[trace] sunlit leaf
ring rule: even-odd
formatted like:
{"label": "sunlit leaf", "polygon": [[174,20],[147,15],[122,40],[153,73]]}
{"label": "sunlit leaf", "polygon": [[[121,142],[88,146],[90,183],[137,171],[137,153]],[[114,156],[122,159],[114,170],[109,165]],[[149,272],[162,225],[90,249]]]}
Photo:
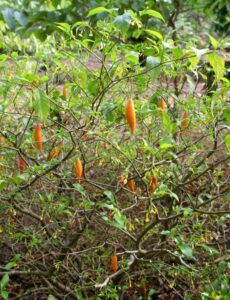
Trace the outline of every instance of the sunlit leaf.
{"label": "sunlit leaf", "polygon": [[89,11],[88,15],[86,16],[88,17],[92,16],[96,14],[104,12],[110,13],[113,11],[108,9],[107,9],[103,7],[99,7],[95,8]]}
{"label": "sunlit leaf", "polygon": [[71,35],[71,26],[67,23],[57,23],[56,26],[67,34],[70,35]]}
{"label": "sunlit leaf", "polygon": [[158,39],[163,40],[163,37],[161,33],[155,30],[146,29],[145,32],[147,32],[149,35],[156,36]]}
{"label": "sunlit leaf", "polygon": [[226,135],[225,138],[225,142],[229,152],[230,152],[230,135]]}
{"label": "sunlit leaf", "polygon": [[227,109],[224,109],[223,113],[224,119],[228,122],[226,123],[230,124],[230,108],[225,108]]}
{"label": "sunlit leaf", "polygon": [[219,57],[216,53],[209,53],[208,55],[207,53],[208,60],[214,71],[216,76],[216,81],[219,82],[223,76],[225,71],[225,65],[224,60]]}
{"label": "sunlit leaf", "polygon": [[145,10],[140,12],[140,16],[147,15],[154,17],[155,17],[162,20],[164,23],[165,21],[162,15],[158,12],[154,10]]}
{"label": "sunlit leaf", "polygon": [[208,35],[211,43],[214,49],[216,49],[218,46],[218,42],[215,38],[210,35]]}
{"label": "sunlit leaf", "polygon": [[125,13],[125,14],[117,16],[114,21],[115,26],[122,32],[125,33],[129,29],[129,25],[131,22],[132,18],[130,14],[129,13]]}

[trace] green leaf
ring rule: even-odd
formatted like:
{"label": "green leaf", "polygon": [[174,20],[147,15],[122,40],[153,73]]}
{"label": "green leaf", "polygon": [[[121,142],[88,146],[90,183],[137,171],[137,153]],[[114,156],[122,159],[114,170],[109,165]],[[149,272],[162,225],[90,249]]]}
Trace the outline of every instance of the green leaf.
{"label": "green leaf", "polygon": [[4,180],[0,180],[0,191],[4,189],[6,185],[6,181]]}
{"label": "green leaf", "polygon": [[191,259],[194,259],[192,248],[188,245],[186,244],[178,244],[178,246],[182,253],[187,257]]}
{"label": "green leaf", "polygon": [[116,227],[123,229],[127,228],[126,227],[126,217],[123,215],[118,211],[117,211],[114,216],[114,220],[116,221]]}
{"label": "green leaf", "polygon": [[223,260],[221,262],[220,260],[218,267],[218,272],[220,276],[225,270],[227,266],[226,262]]}
{"label": "green leaf", "polygon": [[104,191],[104,195],[106,195],[108,199],[110,199],[113,204],[115,202],[115,198],[113,193],[112,192],[107,190],[108,191]]}
{"label": "green leaf", "polygon": [[6,287],[9,282],[9,275],[8,274],[4,274],[4,275],[1,280],[0,283],[0,290],[2,290]]}
{"label": "green leaf", "polygon": [[26,26],[28,22],[28,18],[26,14],[21,12],[15,11],[14,13],[14,17],[21,26]]}
{"label": "green leaf", "polygon": [[181,209],[183,210],[183,213],[184,217],[188,217],[189,216],[193,213],[193,209],[192,209],[188,207],[186,208]]}
{"label": "green leaf", "polygon": [[146,15],[146,14],[151,16],[154,17],[155,17],[162,20],[164,23],[165,21],[162,15],[158,12],[154,10],[145,10],[140,12],[140,16]]}
{"label": "green leaf", "polygon": [[130,14],[129,13],[125,13],[125,14],[117,16],[114,21],[115,26],[122,32],[124,33],[128,31],[129,27],[129,25],[131,22],[132,18]]}
{"label": "green leaf", "polygon": [[219,82],[223,76],[225,71],[225,65],[224,60],[223,60],[215,53],[209,53],[208,55],[207,53],[208,60],[214,71],[216,76],[216,81]]}
{"label": "green leaf", "polygon": [[90,81],[88,84],[88,90],[90,94],[94,96],[98,94],[96,93],[98,93],[100,88],[99,83],[99,81],[95,79],[95,80]]}
{"label": "green leaf", "polygon": [[1,291],[1,296],[2,296],[4,300],[7,300],[9,297],[9,295],[7,291]]}
{"label": "green leaf", "polygon": [[190,62],[192,67],[195,68],[196,68],[199,62],[199,57],[197,56],[195,57],[188,57],[189,62]]}
{"label": "green leaf", "polygon": [[71,35],[71,26],[67,23],[56,23],[56,26],[64,32],[69,35]]}
{"label": "green leaf", "polygon": [[157,57],[148,56],[146,61],[146,65],[147,69],[151,69],[155,67],[159,66],[160,62],[160,59]]}
{"label": "green leaf", "polygon": [[9,270],[13,268],[15,264],[15,262],[10,262],[7,264],[6,265],[4,268],[5,270]]}
{"label": "green leaf", "polygon": [[180,201],[177,195],[178,194],[173,193],[175,192],[170,192],[170,196],[173,198],[179,203]]}
{"label": "green leaf", "polygon": [[[113,218],[111,219],[106,216],[108,215],[103,215],[102,218],[106,223],[117,228],[124,229],[126,228],[126,216],[121,214],[121,213],[118,208],[116,208],[113,204],[101,203],[100,206],[108,209],[114,213]],[[112,196],[109,194],[111,193],[110,191],[106,191],[103,193],[106,194],[106,192],[110,196],[108,197]]]}
{"label": "green leaf", "polygon": [[76,27],[90,27],[88,23],[85,21],[79,21],[75,22],[72,26],[72,29]]}
{"label": "green leaf", "polygon": [[158,39],[163,40],[163,37],[161,33],[157,31],[149,29],[147,29],[143,31],[147,32],[150,36],[151,35],[156,36]]}
{"label": "green leaf", "polygon": [[1,54],[0,57],[0,61],[4,62],[5,61],[9,58],[8,57],[6,54]]}
{"label": "green leaf", "polygon": [[154,80],[158,78],[161,72],[160,59],[157,57],[148,56],[146,60],[146,66],[147,70],[150,70],[150,74],[152,79]]}
{"label": "green leaf", "polygon": [[174,145],[172,144],[165,143],[161,143],[160,145],[160,149],[166,149],[174,147]]}
{"label": "green leaf", "polygon": [[191,300],[190,296],[186,293],[185,298],[184,296],[184,300]]}
{"label": "green leaf", "polygon": [[9,8],[4,8],[3,10],[2,8],[1,14],[2,14],[4,19],[8,26],[10,30],[13,30],[15,27],[15,19],[13,13],[14,15],[14,13],[13,9]]}
{"label": "green leaf", "polygon": [[225,142],[229,152],[230,152],[230,135],[226,135],[225,138]]}
{"label": "green leaf", "polygon": [[230,123],[230,108],[227,108],[223,110],[223,115],[224,119],[228,122],[226,123]]}
{"label": "green leaf", "polygon": [[172,133],[173,127],[173,126],[170,119],[169,115],[165,112],[163,112],[163,122],[164,128],[168,133]]}
{"label": "green leaf", "polygon": [[176,47],[172,49],[173,57],[176,59],[178,59],[182,57],[183,56],[183,52],[182,49],[178,48],[180,47]]}
{"label": "green leaf", "polygon": [[127,61],[132,62],[130,63],[138,64],[139,60],[139,54],[138,52],[130,51],[127,55],[126,53],[126,57]]}
{"label": "green leaf", "polygon": [[175,146],[174,143],[173,139],[172,139],[171,135],[167,135],[163,137],[159,140],[160,145],[160,149],[166,149],[171,148]]}
{"label": "green leaf", "polygon": [[20,258],[20,254],[16,254],[14,257],[9,263],[5,265],[4,269],[6,270],[10,270],[11,269],[16,265]]}
{"label": "green leaf", "polygon": [[219,251],[212,247],[208,246],[204,244],[203,244],[199,246],[203,248],[212,255],[216,255],[219,254]]}
{"label": "green leaf", "polygon": [[103,216],[102,219],[108,224],[114,227],[121,229],[126,229],[126,217],[120,213],[120,211],[116,208],[114,207],[111,209],[114,213],[114,215],[112,220],[107,217],[108,216]]}
{"label": "green leaf", "polygon": [[36,99],[35,99],[33,107],[39,118],[42,122],[46,122],[47,117],[49,113],[50,108],[49,101],[49,100],[46,95],[43,91],[39,91],[39,96],[37,95]]}
{"label": "green leaf", "polygon": [[[77,290],[75,295],[77,300],[82,300],[85,298],[83,298],[81,290]],[[48,300],[48,299],[47,298],[47,300]]]}
{"label": "green leaf", "polygon": [[89,12],[87,16],[88,17],[92,16],[99,13],[106,12],[110,13],[113,11],[108,9],[107,9],[103,7],[99,7],[95,8],[89,11]]}
{"label": "green leaf", "polygon": [[57,8],[57,6],[63,1],[61,0],[51,0],[54,7]]}
{"label": "green leaf", "polygon": [[13,178],[12,177],[10,181],[16,184],[17,186],[17,184],[21,184],[25,179],[25,174],[22,174],[17,176]]}
{"label": "green leaf", "polygon": [[208,35],[211,43],[214,49],[216,49],[218,46],[218,41],[210,35]]}

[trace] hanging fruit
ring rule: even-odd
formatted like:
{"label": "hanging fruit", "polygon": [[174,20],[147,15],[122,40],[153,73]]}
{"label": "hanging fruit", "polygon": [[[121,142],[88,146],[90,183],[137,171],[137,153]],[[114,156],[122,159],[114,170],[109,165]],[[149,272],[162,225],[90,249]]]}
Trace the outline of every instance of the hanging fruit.
{"label": "hanging fruit", "polygon": [[25,169],[28,165],[24,159],[23,157],[19,156],[19,166],[20,174],[23,174]]}
{"label": "hanging fruit", "polygon": [[83,176],[83,169],[82,164],[80,159],[77,159],[75,162],[75,167],[74,165],[75,169],[75,174],[76,178],[78,181],[79,183],[80,181],[80,180]]}
{"label": "hanging fruit", "polygon": [[38,123],[35,125],[34,134],[34,139],[37,145],[38,150],[41,152],[42,150],[42,127],[40,123]]}
{"label": "hanging fruit", "polygon": [[153,193],[157,185],[157,179],[154,175],[154,177],[152,177],[150,184],[150,190],[149,188],[150,193]]}
{"label": "hanging fruit", "polygon": [[128,184],[127,182],[129,188],[131,192],[135,192],[135,183],[133,179],[128,180]]}
{"label": "hanging fruit", "polygon": [[134,135],[135,130],[136,126],[136,116],[135,111],[134,104],[132,99],[128,100],[128,101],[126,105],[126,111],[125,109],[126,118],[129,124],[130,128],[132,134]]}
{"label": "hanging fruit", "polygon": [[67,88],[64,86],[63,88],[62,95],[65,100],[67,99]]}
{"label": "hanging fruit", "polygon": [[54,147],[51,151],[48,156],[48,160],[51,160],[58,157],[61,151],[56,147]]}
{"label": "hanging fruit", "polygon": [[117,272],[118,268],[118,260],[116,255],[112,255],[111,260],[111,269],[113,273]]}
{"label": "hanging fruit", "polygon": [[140,288],[142,299],[146,299],[147,297],[147,292],[146,285],[143,283],[140,287]]}
{"label": "hanging fruit", "polygon": [[163,111],[167,109],[167,105],[165,101],[163,101],[165,100],[161,98],[159,102],[159,106],[161,109]]}
{"label": "hanging fruit", "polygon": [[181,128],[182,127],[184,129],[188,127],[189,125],[189,118],[188,120],[189,116],[189,113],[188,112],[184,112],[182,116]]}

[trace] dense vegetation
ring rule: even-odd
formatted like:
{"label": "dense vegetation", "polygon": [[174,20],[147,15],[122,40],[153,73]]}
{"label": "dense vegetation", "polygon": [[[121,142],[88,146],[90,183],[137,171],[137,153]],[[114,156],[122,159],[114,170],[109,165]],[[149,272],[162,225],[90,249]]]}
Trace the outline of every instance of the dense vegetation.
{"label": "dense vegetation", "polygon": [[121,1],[13,0],[0,2],[0,214],[0,299],[216,299],[229,300],[229,283],[228,278],[229,258],[227,250],[229,244],[230,152],[229,51],[228,28],[230,7],[228,1],[191,0],[155,1]]}

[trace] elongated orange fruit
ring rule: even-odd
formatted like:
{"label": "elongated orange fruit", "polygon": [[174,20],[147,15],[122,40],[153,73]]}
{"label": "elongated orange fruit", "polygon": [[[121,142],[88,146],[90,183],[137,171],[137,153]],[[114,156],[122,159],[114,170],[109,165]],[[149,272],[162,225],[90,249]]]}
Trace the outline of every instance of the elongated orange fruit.
{"label": "elongated orange fruit", "polygon": [[165,101],[163,101],[165,100],[161,98],[159,102],[159,106],[162,110],[166,110],[167,109],[167,105]]}
{"label": "elongated orange fruit", "polygon": [[149,189],[150,193],[153,193],[157,185],[157,179],[154,175],[152,179],[151,178],[150,187],[150,191]]}
{"label": "elongated orange fruit", "polygon": [[0,136],[0,144],[4,143],[5,140],[4,137]]}
{"label": "elongated orange fruit", "polygon": [[64,145],[64,141],[63,140],[58,144],[60,145],[58,145],[51,150],[49,154],[47,159],[50,160],[54,158],[57,158],[59,156],[63,149]]}
{"label": "elongated orange fruit", "polygon": [[142,299],[146,299],[147,297],[147,291],[145,283],[144,285],[143,283],[140,287]]}
{"label": "elongated orange fruit", "polygon": [[134,180],[131,179],[127,181],[129,182],[127,183],[129,188],[131,192],[134,192],[135,190],[135,184]]}
{"label": "elongated orange fruit", "polygon": [[28,165],[24,159],[20,156],[19,159],[19,166],[20,174],[23,174],[25,169]]}
{"label": "elongated orange fruit", "polygon": [[42,151],[42,127],[40,123],[38,123],[35,125],[34,134],[34,139],[37,145],[38,150],[41,151]]}
{"label": "elongated orange fruit", "polygon": [[130,128],[132,134],[134,134],[134,133],[136,126],[136,116],[135,111],[134,104],[132,99],[129,99],[126,105],[126,111],[125,109],[126,118],[129,124]]}
{"label": "elongated orange fruit", "polygon": [[52,160],[53,158],[57,158],[59,155],[61,151],[56,147],[54,147],[51,151],[48,156],[48,160]]}
{"label": "elongated orange fruit", "polygon": [[118,260],[116,255],[112,255],[111,260],[111,269],[113,273],[117,272],[118,268]]}
{"label": "elongated orange fruit", "polygon": [[80,159],[77,159],[75,162],[75,167],[74,165],[75,169],[75,175],[78,181],[79,183],[80,181],[80,180],[82,177],[83,173],[83,169],[82,164]]}
{"label": "elongated orange fruit", "polygon": [[188,119],[189,117],[189,113],[188,112],[184,112],[182,116],[182,120],[181,127],[183,128],[187,128],[189,125],[189,119]]}
{"label": "elongated orange fruit", "polygon": [[63,87],[62,95],[65,100],[67,99],[67,88],[65,87]]}

